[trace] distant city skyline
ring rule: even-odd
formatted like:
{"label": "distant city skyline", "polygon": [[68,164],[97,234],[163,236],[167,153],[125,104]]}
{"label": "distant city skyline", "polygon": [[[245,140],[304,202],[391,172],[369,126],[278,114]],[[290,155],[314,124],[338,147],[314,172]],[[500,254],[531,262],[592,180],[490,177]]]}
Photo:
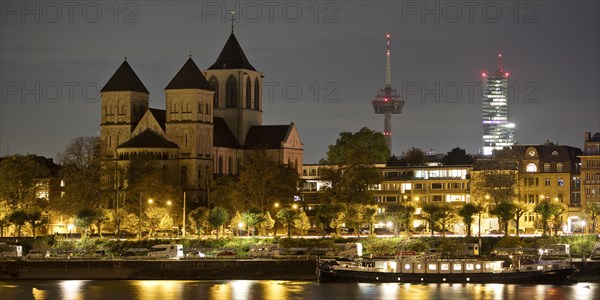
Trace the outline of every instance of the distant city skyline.
{"label": "distant city skyline", "polygon": [[[592,1],[513,2],[477,2],[470,8],[464,4],[429,1],[420,2],[366,1],[334,2],[276,2],[272,7],[260,2],[176,2],[131,2],[114,4],[89,1],[72,8],[53,2],[57,7],[41,2],[3,1],[0,13],[0,78],[1,83],[0,122],[0,153],[29,153],[54,157],[76,136],[98,135],[100,103],[97,89],[104,86],[125,55],[150,93],[150,107],[164,108],[165,99],[164,88],[191,53],[200,68],[205,69],[211,65],[231,31],[227,11],[237,9],[236,35],[254,67],[264,73],[264,124],[296,123],[304,147],[304,163],[317,162],[342,131],[356,131],[365,126],[383,132],[381,117],[374,114],[370,100],[385,79],[382,37],[387,33],[392,34],[392,83],[406,101],[403,112],[393,123],[393,150],[397,155],[413,146],[443,154],[457,146],[477,154],[482,147],[481,73],[495,70],[494,56],[501,51],[505,58],[505,69],[511,73],[510,120],[516,124],[516,141],[521,144],[539,144],[547,140],[582,148],[584,131],[600,132],[600,3]],[[492,14],[495,8],[502,16]],[[431,7],[434,13],[424,13]]]}

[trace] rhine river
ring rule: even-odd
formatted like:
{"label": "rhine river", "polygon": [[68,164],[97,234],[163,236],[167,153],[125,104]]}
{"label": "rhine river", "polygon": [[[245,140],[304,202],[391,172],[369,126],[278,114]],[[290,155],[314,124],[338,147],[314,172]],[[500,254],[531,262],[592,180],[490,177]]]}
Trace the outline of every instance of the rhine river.
{"label": "rhine river", "polygon": [[243,280],[209,281],[151,280],[24,280],[22,281],[0,281],[0,300],[19,299],[107,299],[111,300],[126,299],[162,300],[169,299],[325,299],[329,300],[340,299],[524,299],[531,300],[574,299],[579,300],[600,299],[600,283],[580,283],[573,285],[530,285],[508,284],[441,284],[355,283],[322,283],[305,281]]}

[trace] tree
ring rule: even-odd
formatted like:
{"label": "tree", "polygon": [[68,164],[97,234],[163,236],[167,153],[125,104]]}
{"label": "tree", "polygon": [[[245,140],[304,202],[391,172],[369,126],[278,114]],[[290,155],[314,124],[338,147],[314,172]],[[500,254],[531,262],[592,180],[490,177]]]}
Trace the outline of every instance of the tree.
{"label": "tree", "polygon": [[9,222],[16,226],[17,228],[17,237],[21,237],[21,229],[27,222],[28,218],[28,214],[26,211],[22,209],[18,209],[10,214],[8,217]]}
{"label": "tree", "polygon": [[473,216],[478,213],[479,213],[480,208],[475,204],[471,203],[466,203],[468,204],[463,205],[458,212],[458,214],[462,219],[466,227],[467,231],[467,237],[471,237],[471,225],[473,222]]}
{"label": "tree", "polygon": [[16,208],[27,208],[34,205],[36,198],[36,193],[38,189],[37,184],[40,178],[48,178],[50,173],[46,165],[47,161],[41,162],[42,157],[37,157],[33,155],[22,156],[17,154],[12,156],[4,157],[0,164],[0,199],[9,207],[14,210]]}
{"label": "tree", "polygon": [[263,218],[263,223],[262,221],[259,225],[259,228],[266,233],[274,228],[275,224],[275,220],[272,217],[270,212],[268,211],[264,213]]}
{"label": "tree", "polygon": [[149,230],[148,237],[150,237],[158,230],[170,230],[173,225],[173,219],[170,214],[170,210],[169,208],[153,205],[148,207],[145,213],[147,222],[146,226]]}
{"label": "tree", "polygon": [[516,226],[516,234],[517,238],[519,236],[520,226],[520,219],[527,211],[528,213],[528,207],[525,203],[516,201],[518,202],[513,203],[514,206],[513,211],[514,215],[514,219]]}
{"label": "tree", "polygon": [[64,196],[53,201],[53,210],[66,214],[73,215],[87,208],[99,208],[103,205],[102,197],[100,153],[100,139],[97,137],[88,136],[86,137],[76,137],[66,146],[64,152],[58,155],[59,161],[62,165],[60,175],[65,183],[63,188]]}
{"label": "tree", "polygon": [[399,232],[401,227],[404,227],[405,231],[408,231],[410,227],[409,223],[415,211],[415,207],[410,203],[406,202],[408,203],[404,203],[398,204],[399,203],[394,203],[390,205],[386,208],[385,213],[386,219],[390,220],[394,225],[394,233],[396,236]]}
{"label": "tree", "polygon": [[432,237],[434,234],[436,223],[441,225],[442,234],[445,238],[445,229],[446,225],[453,217],[453,212],[451,207],[446,203],[441,203],[429,202],[422,205],[422,212],[424,213],[424,217],[428,222],[430,224]]}
{"label": "tree", "polygon": [[43,225],[43,221],[41,212],[37,210],[33,210],[35,211],[28,212],[27,215],[27,222],[30,226],[32,230],[32,234],[35,239],[36,236],[36,228],[42,225]]}
{"label": "tree", "polygon": [[543,224],[543,231],[542,236],[546,236],[548,225],[548,223],[551,217],[555,214],[558,209],[558,207],[553,203],[547,199],[544,199],[536,204],[534,208],[534,212],[540,216],[542,224]]}
{"label": "tree", "polygon": [[87,208],[82,210],[78,212],[75,218],[75,225],[78,227],[83,229],[82,235],[84,236],[88,234],[91,225],[95,223],[97,218],[98,218],[98,213],[96,210]]}
{"label": "tree", "polygon": [[337,204],[325,203],[317,207],[316,217],[317,221],[321,226],[321,227],[323,233],[324,235],[326,230],[342,209],[341,205]]}
{"label": "tree", "polygon": [[291,236],[291,226],[296,217],[296,213],[295,210],[288,208],[283,208],[277,212],[276,218],[283,224],[287,227],[288,234],[288,238],[292,237]]}
{"label": "tree", "polygon": [[[369,233],[372,234],[374,229],[375,219],[378,213],[378,206],[376,205],[366,205],[364,206],[363,207],[363,213],[362,218],[363,216],[362,222],[367,224],[368,225]],[[360,234],[360,229],[359,232]]]}
{"label": "tree", "polygon": [[264,220],[264,216],[263,212],[255,208],[250,208],[249,210],[243,213],[242,214],[242,220],[246,223],[248,235],[249,235],[250,228],[254,228],[254,232],[253,235],[256,236],[258,231],[256,227],[256,225],[260,224]]}
{"label": "tree", "polygon": [[226,210],[222,207],[217,206],[212,209],[211,210],[208,217],[208,222],[212,227],[216,229],[217,233],[216,236],[218,239],[219,235],[220,227],[228,221],[229,217],[229,216]]}
{"label": "tree", "polygon": [[514,219],[515,213],[515,206],[513,202],[509,201],[501,201],[494,206],[490,209],[490,213],[499,217],[501,223],[504,225],[504,232],[505,236],[508,236],[508,230],[509,222]]}
{"label": "tree", "polygon": [[200,237],[203,231],[202,229],[207,227],[208,225],[208,218],[210,210],[208,208],[204,207],[198,207],[190,212],[188,218],[191,222],[194,227],[195,227],[198,237]]}
{"label": "tree", "polygon": [[597,219],[599,215],[600,217],[600,201],[591,201],[586,204],[586,205],[584,209],[585,212],[590,218],[591,223],[592,227],[592,233],[596,233],[597,223]]}
{"label": "tree", "polygon": [[112,210],[104,209],[98,209],[97,212],[98,214],[96,219],[95,222],[96,227],[98,231],[99,237],[101,238],[103,237],[102,230],[104,223],[105,223],[110,220],[110,214]]}
{"label": "tree", "polygon": [[312,227],[309,219],[305,212],[301,211],[297,216],[294,221],[294,227],[300,230],[302,236],[304,236],[304,232]]}
{"label": "tree", "polygon": [[473,163],[473,158],[471,154],[467,154],[465,149],[459,148],[460,147],[455,147],[450,151],[446,153],[442,159],[442,164],[445,165],[469,165]]}
{"label": "tree", "polygon": [[329,187],[325,189],[325,197],[327,201],[336,203],[343,203],[347,206],[354,204],[369,204],[373,202],[373,193],[369,187],[382,181],[377,169],[372,165],[376,163],[385,163],[389,157],[389,150],[385,144],[385,140],[382,134],[371,130],[366,127],[355,133],[342,132],[334,145],[330,145],[327,152],[327,157],[321,160],[322,164],[332,165],[331,167],[323,169],[321,175],[322,179],[331,183]]}
{"label": "tree", "polygon": [[350,228],[354,229],[359,236],[360,226],[362,225],[364,213],[364,206],[359,204],[352,204],[346,207],[344,217],[344,221],[346,228]]}
{"label": "tree", "polygon": [[328,145],[327,158],[321,161],[322,164],[345,165],[352,163],[357,164],[368,164],[385,163],[389,159],[390,153],[385,143],[385,139],[382,133],[371,130],[363,126],[357,133],[345,132],[341,132],[334,145]]}
{"label": "tree", "polygon": [[554,204],[556,208],[555,209],[553,216],[553,225],[555,232],[555,236],[558,236],[558,232],[559,230],[562,226],[562,221],[561,217],[563,213],[567,210],[567,206],[564,204],[559,202],[555,202]]}
{"label": "tree", "polygon": [[[236,211],[246,211],[252,208],[262,211],[267,211],[272,209],[274,203],[292,199],[296,193],[298,178],[297,168],[292,164],[282,164],[275,161],[268,156],[265,149],[256,149],[251,151],[241,166],[237,180],[234,178],[222,179],[226,184],[218,192],[225,197],[216,198],[220,200],[219,205],[226,205]],[[225,201],[229,203],[220,203]]]}
{"label": "tree", "polygon": [[423,165],[425,162],[425,153],[422,149],[414,147],[412,147],[404,153],[403,154],[401,159],[400,160],[402,164],[410,166],[416,166]]}

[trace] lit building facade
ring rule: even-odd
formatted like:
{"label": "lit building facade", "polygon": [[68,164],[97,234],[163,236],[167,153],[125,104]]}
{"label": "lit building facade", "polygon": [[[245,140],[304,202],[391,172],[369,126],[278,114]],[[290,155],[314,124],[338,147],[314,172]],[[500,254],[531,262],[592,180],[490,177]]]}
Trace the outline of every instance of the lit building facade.
{"label": "lit building facade", "polygon": [[493,151],[513,146],[515,142],[515,124],[509,122],[509,101],[508,97],[509,85],[509,73],[503,69],[501,61],[502,55],[499,53],[499,64],[498,69],[493,74],[483,73],[483,97],[482,101],[483,105],[483,155],[491,155]]}
{"label": "lit building facade", "polygon": [[600,205],[600,132],[596,133],[592,136],[590,132],[586,132],[584,137],[585,141],[583,153],[580,157],[581,161],[581,203],[582,207],[586,207],[588,205]]}

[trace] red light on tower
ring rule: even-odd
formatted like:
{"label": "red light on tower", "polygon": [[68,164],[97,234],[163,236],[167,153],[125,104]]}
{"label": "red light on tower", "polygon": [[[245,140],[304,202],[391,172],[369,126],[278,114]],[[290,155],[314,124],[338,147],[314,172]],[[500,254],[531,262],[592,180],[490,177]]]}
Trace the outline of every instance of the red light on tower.
{"label": "red light on tower", "polygon": [[509,74],[508,71],[507,73],[506,71],[505,76],[507,76],[508,78]]}
{"label": "red light on tower", "polygon": [[386,37],[389,38],[390,38],[390,34],[387,34]]}
{"label": "red light on tower", "polygon": [[482,74],[482,77],[486,77],[486,73],[484,71]]}

